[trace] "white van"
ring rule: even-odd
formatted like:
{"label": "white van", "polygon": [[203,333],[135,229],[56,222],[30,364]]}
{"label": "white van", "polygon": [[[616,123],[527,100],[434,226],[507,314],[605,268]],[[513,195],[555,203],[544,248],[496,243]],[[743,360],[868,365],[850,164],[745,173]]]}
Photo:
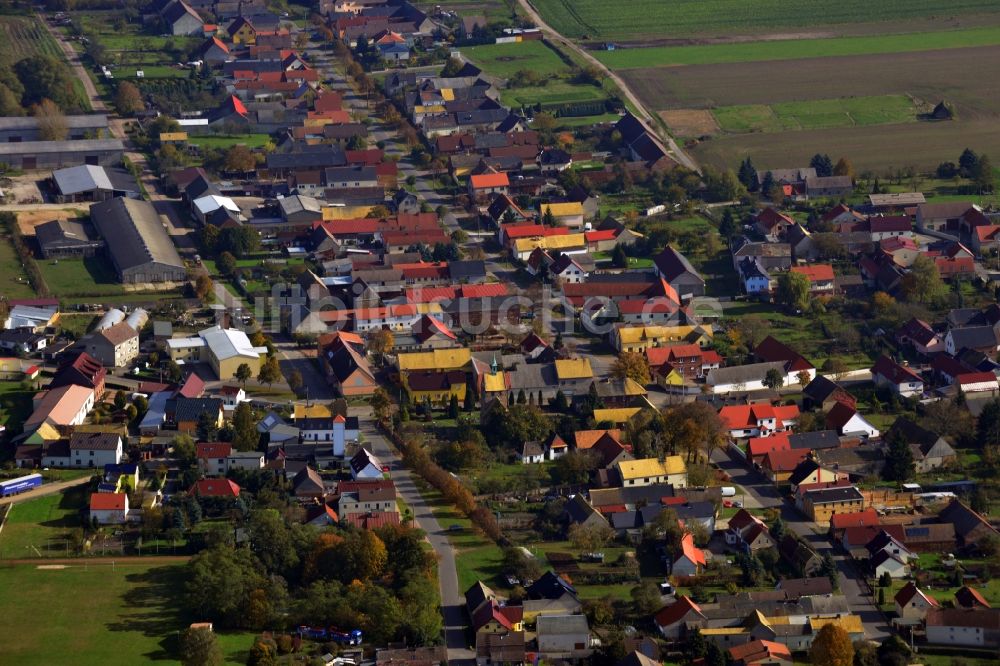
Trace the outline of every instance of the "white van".
{"label": "white van", "polygon": [[736,488],[731,486],[722,486],[721,489],[721,497],[734,497],[736,494]]}

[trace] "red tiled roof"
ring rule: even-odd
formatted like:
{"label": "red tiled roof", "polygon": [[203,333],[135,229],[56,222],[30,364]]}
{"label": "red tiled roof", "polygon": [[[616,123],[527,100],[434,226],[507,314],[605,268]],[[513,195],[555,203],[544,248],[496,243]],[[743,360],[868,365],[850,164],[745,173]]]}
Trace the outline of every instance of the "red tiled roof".
{"label": "red tiled roof", "polygon": [[200,459],[223,458],[229,456],[232,450],[231,444],[224,442],[214,442],[210,443],[198,443],[196,446],[196,457]]}
{"label": "red tiled roof", "polygon": [[705,617],[700,608],[690,597],[683,595],[673,603],[660,610],[654,617],[656,624],[661,627],[668,627],[673,625],[680,621],[687,616],[689,612],[697,613],[701,618]]}
{"label": "red tiled roof", "polygon": [[124,510],[126,505],[127,497],[125,493],[92,493],[90,500],[90,511],[101,510],[111,511],[118,510]]}
{"label": "red tiled roof", "polygon": [[846,529],[850,527],[865,526],[876,526],[879,522],[879,517],[877,513],[874,509],[867,509],[862,511],[838,514],[832,514],[830,522],[832,529]]}
{"label": "red tiled roof", "polygon": [[706,556],[702,550],[696,547],[694,543],[694,538],[691,533],[687,533],[682,537],[681,544],[682,554],[697,565],[705,566],[707,562]]}
{"label": "red tiled roof", "polygon": [[880,375],[895,384],[907,382],[922,382],[922,378],[912,370],[896,362],[887,356],[881,355],[871,369],[872,375]]}
{"label": "red tiled roof", "polygon": [[997,376],[991,372],[970,372],[956,376],[955,381],[960,385],[964,385],[982,383],[989,383],[996,384],[997,382]]}
{"label": "red tiled roof", "polygon": [[509,179],[506,172],[490,173],[477,174],[470,176],[470,180],[471,186],[475,189],[505,187],[509,186]]}
{"label": "red tiled roof", "polygon": [[796,273],[806,276],[810,282],[831,281],[835,278],[832,266],[827,264],[815,264],[807,266],[794,266],[790,268],[790,272]]}
{"label": "red tiled roof", "polygon": [[791,450],[791,445],[787,433],[777,433],[771,436],[751,438],[748,441],[748,454],[752,457],[763,456],[773,451]]}
{"label": "red tiled roof", "polygon": [[396,525],[400,524],[399,512],[371,512],[369,513],[362,513],[348,514],[342,518],[359,529],[374,530],[387,525]]}
{"label": "red tiled roof", "polygon": [[761,464],[761,466],[774,472],[789,472],[793,470],[806,458],[808,451],[803,449],[790,449],[784,450],[772,451],[766,454]]}
{"label": "red tiled roof", "polygon": [[228,479],[203,479],[196,482],[190,491],[192,495],[204,497],[238,497],[240,493],[240,486]]}
{"label": "red tiled roof", "polygon": [[501,226],[501,228],[506,237],[512,240],[523,238],[529,238],[537,236],[542,237],[561,235],[568,235],[570,230],[566,227],[549,227],[538,224],[509,224]]}

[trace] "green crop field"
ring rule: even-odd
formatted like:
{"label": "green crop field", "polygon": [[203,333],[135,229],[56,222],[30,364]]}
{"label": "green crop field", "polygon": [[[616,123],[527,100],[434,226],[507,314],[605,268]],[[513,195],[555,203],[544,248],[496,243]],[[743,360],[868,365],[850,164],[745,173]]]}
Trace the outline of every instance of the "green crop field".
{"label": "green crop field", "polygon": [[566,69],[566,65],[553,50],[540,41],[528,41],[513,43],[476,46],[462,48],[462,54],[490,75],[507,79],[520,70],[529,70],[542,77],[556,75]]}
{"label": "green crop field", "polygon": [[805,3],[788,0],[679,0],[631,0],[627,2],[608,2],[604,0],[535,0],[534,5],[548,24],[567,37],[600,40],[633,40],[775,32],[829,26],[846,26],[852,24],[890,22],[894,30],[903,22],[940,20],[942,12],[951,16],[988,15],[995,19],[998,8],[995,0],[961,0],[943,5],[935,0],[883,0],[874,3],[866,0],[842,0],[838,3],[815,0]]}
{"label": "green crop field", "polygon": [[[18,592],[0,595],[0,612],[6,618],[0,630],[5,662],[24,665],[73,664],[80,666],[163,662],[177,663],[177,635],[191,620],[185,621],[177,606],[176,594],[183,582],[183,570],[179,565],[159,566],[147,564],[86,565],[82,563],[64,568],[41,569],[31,565],[21,565],[0,569],[0,589]],[[228,664],[245,664],[253,634],[219,634],[219,643]]]}
{"label": "green crop field", "polygon": [[63,296],[114,296],[124,293],[111,265],[101,257],[81,259],[38,260],[37,263],[51,292]]}
{"label": "green crop field", "polygon": [[918,112],[911,99],[901,95],[881,96],[777,103],[770,105],[740,105],[717,108],[713,113],[720,128],[726,132],[778,132],[788,130],[862,126],[916,121]]}
{"label": "green crop field", "polygon": [[595,57],[612,69],[626,69],[663,66],[712,64],[884,54],[996,45],[1000,43],[1000,27],[984,27],[971,29],[874,36],[841,37],[821,39],[798,39],[700,45],[633,48],[594,52]]}
{"label": "green crop field", "polygon": [[63,55],[58,45],[41,24],[34,17],[20,16],[0,16],[0,55],[7,55],[13,57],[17,60],[36,54],[47,55],[62,59]]}

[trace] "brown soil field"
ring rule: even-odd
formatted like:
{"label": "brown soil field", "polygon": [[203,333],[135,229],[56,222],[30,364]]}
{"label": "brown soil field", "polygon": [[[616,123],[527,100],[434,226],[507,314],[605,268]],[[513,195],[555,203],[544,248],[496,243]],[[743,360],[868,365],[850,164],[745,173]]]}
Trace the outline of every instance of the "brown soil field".
{"label": "brown soil field", "polygon": [[956,105],[959,115],[994,116],[1000,106],[1000,46],[992,46],[907,53],[652,68],[624,70],[619,73],[648,106],[655,109],[704,108],[743,104],[766,104],[778,102],[908,93],[918,98],[931,101],[945,99]]}
{"label": "brown soil field", "polygon": [[849,157],[857,171],[870,169],[879,174],[890,168],[913,166],[922,171],[931,171],[944,160],[956,161],[965,146],[990,155],[1000,155],[1000,130],[996,119],[977,119],[942,122],[922,122],[891,125],[735,135],[715,138],[700,144],[693,149],[694,157],[701,162],[723,168],[735,168],[745,157],[750,156],[758,168],[778,168],[807,163],[816,152],[829,153],[835,160],[842,156]]}
{"label": "brown soil field", "polygon": [[674,135],[683,138],[693,138],[720,133],[720,129],[713,115],[709,110],[695,109],[679,109],[675,110],[659,111],[659,115]]}
{"label": "brown soil field", "polygon": [[67,204],[67,208],[59,210],[19,211],[17,214],[17,223],[23,235],[35,235],[35,227],[46,222],[59,219],[73,219],[86,216],[89,211],[85,208],[75,209],[70,207],[74,204]]}

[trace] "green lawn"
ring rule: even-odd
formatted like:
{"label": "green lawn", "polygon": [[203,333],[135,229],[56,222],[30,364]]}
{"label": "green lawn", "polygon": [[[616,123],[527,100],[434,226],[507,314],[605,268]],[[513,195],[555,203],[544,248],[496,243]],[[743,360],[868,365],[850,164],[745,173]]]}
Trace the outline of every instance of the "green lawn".
{"label": "green lawn", "polygon": [[702,45],[633,48],[593,52],[596,57],[612,69],[624,69],[682,65],[693,65],[846,56],[868,55],[996,45],[1000,43],[1000,27],[989,26],[962,30],[817,39],[803,39],[726,43]]}
{"label": "green lawn", "polygon": [[89,331],[91,326],[97,321],[98,316],[93,314],[86,313],[84,314],[61,314],[57,323],[58,327],[62,332],[71,334],[77,338],[81,337]]}
{"label": "green lawn", "polygon": [[584,127],[597,124],[608,123],[614,123],[621,119],[621,115],[614,113],[591,116],[581,116],[577,117],[571,116],[565,116],[557,118],[557,122],[560,128],[571,128]]}
{"label": "green lawn", "polygon": [[574,83],[565,79],[549,79],[544,85],[507,89],[502,91],[501,100],[505,105],[513,107],[528,106],[539,104],[557,104],[577,102],[590,102],[603,100],[608,97],[602,89],[592,85]]}
{"label": "green lawn", "polygon": [[769,105],[742,105],[721,107],[712,111],[720,127],[725,131],[733,133],[758,132],[778,132],[787,130],[850,127],[917,121],[918,112],[911,99],[904,95],[884,95],[878,96],[777,103]]}
{"label": "green lawn", "polygon": [[20,261],[9,236],[5,232],[0,237],[0,293],[9,298],[32,298],[36,295],[28,281],[26,273],[22,270]]}
{"label": "green lawn", "polygon": [[[176,603],[176,592],[183,583],[183,568],[179,566],[154,566],[130,563],[114,565],[77,565],[61,569],[44,569],[23,565],[0,569],[0,589],[18,592],[0,595],[0,612],[5,618],[0,635],[3,639],[5,663],[40,666],[58,663],[79,665],[132,664],[159,662],[176,663],[177,634],[191,622],[183,619]],[[227,664],[244,664],[254,634],[239,633],[218,635]]]}
{"label": "green lawn", "polygon": [[88,497],[86,486],[70,488],[64,492],[14,504],[11,508],[6,523],[0,537],[0,558],[32,557],[64,557],[68,555],[66,534],[72,529],[82,527],[81,509],[87,505]]}
{"label": "green lawn", "polygon": [[189,78],[191,70],[162,65],[135,64],[131,65],[112,68],[112,74],[117,79],[134,79],[139,78],[136,71],[142,71],[144,79],[187,78]]}
{"label": "green lawn", "polygon": [[0,385],[0,425],[4,425],[13,432],[20,431],[21,426],[32,410],[32,398],[35,391],[23,388],[20,382],[2,381]]}
{"label": "green lawn", "polygon": [[114,296],[124,293],[111,264],[101,256],[80,259],[38,260],[37,263],[51,292],[63,296]]}
{"label": "green lawn", "polygon": [[484,45],[462,48],[462,54],[482,69],[487,74],[503,78],[509,78],[520,70],[529,70],[542,77],[557,75],[568,67],[559,57],[557,53],[540,41],[529,41],[516,43]]}
{"label": "green lawn", "polygon": [[[235,135],[208,135],[190,136],[188,142],[193,145],[208,148],[228,148],[232,146],[241,144],[253,148],[258,148],[262,147],[271,140],[271,136],[267,134],[255,133],[257,134]],[[260,265],[258,262],[250,265]]]}

